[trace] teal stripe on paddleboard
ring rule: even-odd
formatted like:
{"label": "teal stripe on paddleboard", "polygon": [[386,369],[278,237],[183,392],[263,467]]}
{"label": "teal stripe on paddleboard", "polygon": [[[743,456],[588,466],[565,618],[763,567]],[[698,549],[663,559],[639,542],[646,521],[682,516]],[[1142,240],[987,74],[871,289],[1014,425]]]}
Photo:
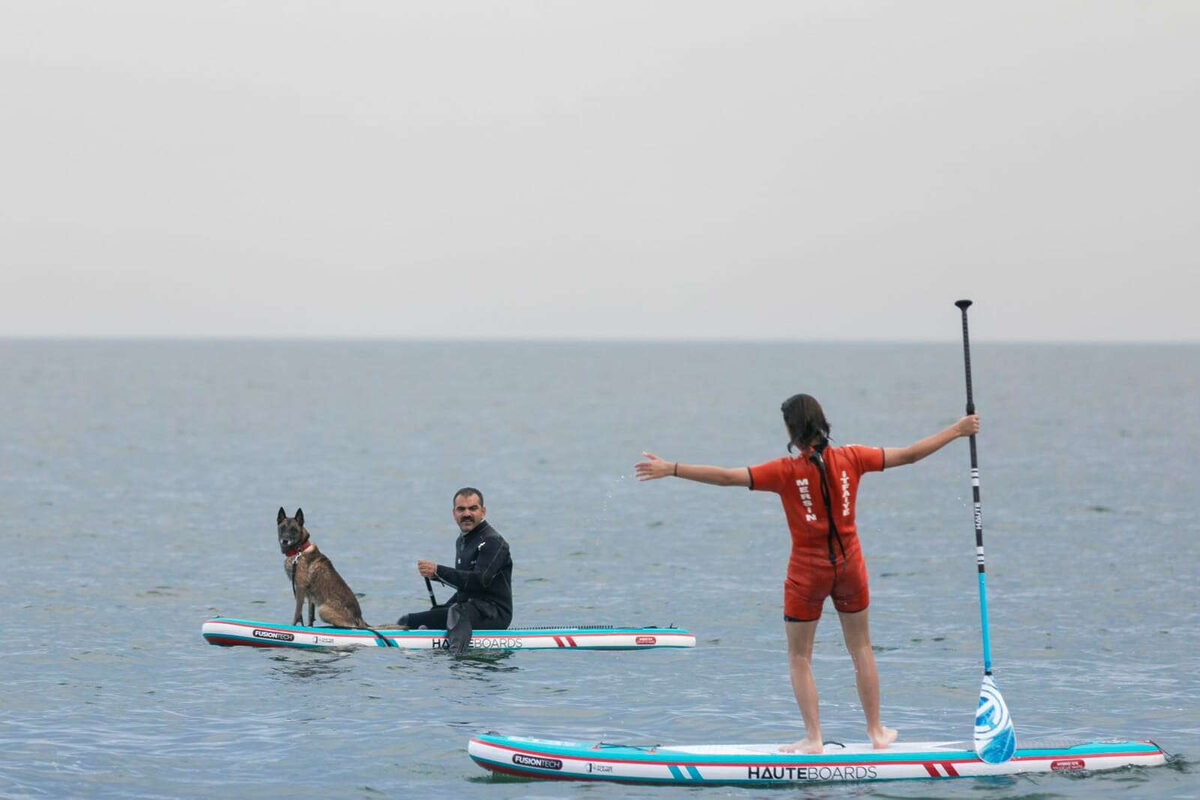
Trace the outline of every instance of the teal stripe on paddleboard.
{"label": "teal stripe on paddleboard", "polygon": [[[230,618],[214,618],[204,621],[208,623],[219,623],[236,624],[258,628],[265,628],[300,632],[307,633],[318,632],[324,635],[337,634],[364,635],[364,629],[325,627],[316,627],[296,626],[278,623]],[[365,635],[373,635],[367,631]]]}
{"label": "teal stripe on paddleboard", "polygon": [[1065,755],[1083,755],[1117,753],[1142,753],[1151,754],[1160,752],[1161,748],[1154,745],[1138,742],[1114,742],[1088,743],[1072,746],[1068,748],[1043,748],[1017,749],[1012,757],[1045,757]]}
{"label": "teal stripe on paddleboard", "polygon": [[[477,737],[482,741],[548,755],[588,760],[605,759],[616,761],[634,760],[663,765],[686,763],[719,765],[725,763],[793,764],[832,765],[842,763],[862,763],[977,761],[977,755],[972,750],[928,751],[895,751],[864,753],[832,753],[819,756],[802,756],[778,753],[740,754],[700,754],[646,749],[624,746],[600,747],[584,743],[555,744],[484,734]],[[1065,757],[1111,753],[1153,754],[1160,751],[1156,746],[1131,741],[1127,742],[1086,743],[1069,747],[1017,749],[1013,757]]]}
{"label": "teal stripe on paddleboard", "polygon": [[853,763],[874,763],[919,761],[976,760],[977,756],[970,750],[944,751],[847,754],[827,754],[819,756],[802,756],[784,753],[727,754],[703,754],[645,749],[617,746],[599,748],[583,743],[553,744],[485,735],[476,737],[497,745],[550,755],[590,760],[599,758],[617,761],[636,760],[659,764],[679,763],[683,762],[699,764],[745,763],[749,760],[763,765],[776,763],[788,765],[800,763],[822,764]]}

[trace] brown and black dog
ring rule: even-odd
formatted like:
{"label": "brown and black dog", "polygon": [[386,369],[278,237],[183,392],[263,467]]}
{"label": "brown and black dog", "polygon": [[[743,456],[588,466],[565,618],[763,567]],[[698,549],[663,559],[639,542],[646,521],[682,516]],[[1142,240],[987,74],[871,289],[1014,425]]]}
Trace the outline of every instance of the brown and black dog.
{"label": "brown and black dog", "polygon": [[303,510],[298,508],[294,517],[289,517],[281,506],[277,516],[278,539],[281,551],[285,556],[284,568],[292,584],[295,600],[295,606],[292,625],[301,625],[304,600],[308,600],[308,627],[313,627],[317,612],[326,623],[336,627],[371,629],[363,620],[360,606],[355,595],[335,569],[330,559],[317,549],[304,525]]}

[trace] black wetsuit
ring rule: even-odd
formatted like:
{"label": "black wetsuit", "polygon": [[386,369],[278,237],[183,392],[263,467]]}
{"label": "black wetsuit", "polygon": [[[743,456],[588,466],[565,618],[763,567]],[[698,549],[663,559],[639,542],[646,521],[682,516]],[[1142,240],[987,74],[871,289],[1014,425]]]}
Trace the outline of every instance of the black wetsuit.
{"label": "black wetsuit", "polygon": [[[456,565],[452,567],[438,564],[434,578],[458,590],[449,600],[427,611],[411,613],[401,617],[400,623],[411,628],[458,629],[469,638],[472,629],[508,629],[512,619],[512,563],[507,542],[485,519],[469,532],[459,536],[456,543]],[[456,619],[447,621],[453,610]],[[463,648],[467,642],[459,641]]]}

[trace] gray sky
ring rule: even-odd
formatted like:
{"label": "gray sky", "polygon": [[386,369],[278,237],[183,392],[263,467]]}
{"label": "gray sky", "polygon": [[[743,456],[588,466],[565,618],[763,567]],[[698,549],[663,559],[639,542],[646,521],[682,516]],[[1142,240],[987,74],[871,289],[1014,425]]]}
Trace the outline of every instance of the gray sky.
{"label": "gray sky", "polygon": [[665,338],[955,340],[960,331],[953,299],[973,297],[972,338],[1004,340],[1200,340],[1200,3],[1194,2],[449,2],[73,2],[0,0],[0,335]]}

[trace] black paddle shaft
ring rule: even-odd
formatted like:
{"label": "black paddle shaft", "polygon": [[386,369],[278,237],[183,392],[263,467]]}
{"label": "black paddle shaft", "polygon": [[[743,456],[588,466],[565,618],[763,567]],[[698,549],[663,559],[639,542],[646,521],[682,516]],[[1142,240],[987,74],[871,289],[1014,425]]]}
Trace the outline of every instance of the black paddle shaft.
{"label": "black paddle shaft", "polygon": [[[970,457],[973,499],[975,511],[974,516],[976,538],[978,569],[980,573],[985,572],[983,549],[983,537],[980,490],[976,438],[973,433],[969,438]],[[973,399],[967,308],[973,303],[968,299],[956,301],[955,305],[961,310],[967,403],[965,412],[969,415],[975,415],[975,407]]]}
{"label": "black paddle shaft", "polygon": [[432,587],[430,579],[426,576],[425,581],[431,602],[432,607],[437,608],[437,603]]}
{"label": "black paddle shaft", "polygon": [[[967,309],[973,302],[968,299],[956,301],[955,305],[961,310],[966,390],[967,399],[966,406],[966,415],[975,415],[975,407],[973,399],[969,337],[967,314]],[[977,506],[980,501],[978,481],[978,471],[976,439],[973,433],[969,438],[970,461],[975,480],[973,484],[974,492],[974,500]],[[982,547],[982,534],[981,519],[977,518],[977,545]],[[980,569],[982,572],[983,566],[981,561]]]}

